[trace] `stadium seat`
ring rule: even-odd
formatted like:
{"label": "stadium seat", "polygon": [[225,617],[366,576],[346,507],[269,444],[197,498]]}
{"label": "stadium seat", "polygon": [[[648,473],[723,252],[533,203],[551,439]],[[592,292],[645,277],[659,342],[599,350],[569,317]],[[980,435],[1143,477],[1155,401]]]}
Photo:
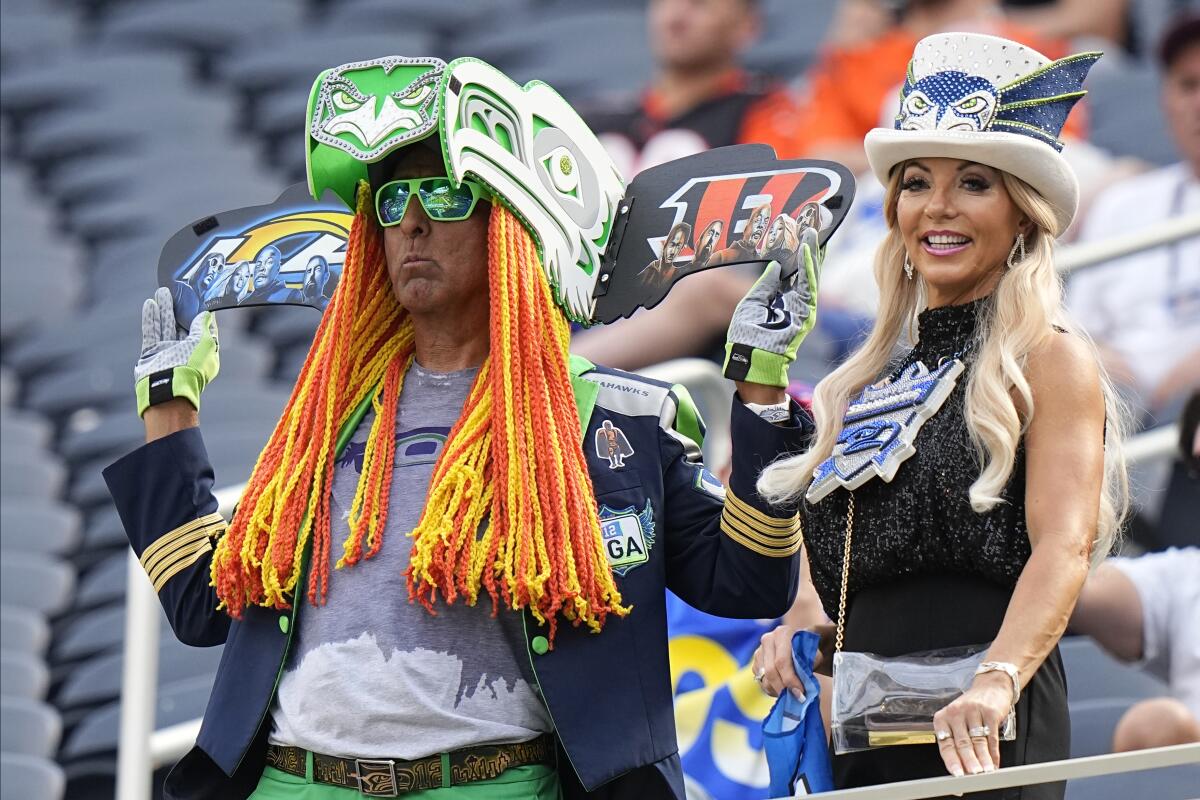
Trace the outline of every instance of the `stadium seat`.
{"label": "stadium seat", "polygon": [[1102,698],[1098,699],[1069,702],[1069,707],[1071,726],[1071,741],[1070,758],[1076,758],[1105,754],[1111,752],[1112,735],[1118,721],[1135,700],[1130,698]]}
{"label": "stadium seat", "polygon": [[54,616],[69,607],[75,586],[75,572],[68,564],[45,555],[28,553],[6,553],[0,564],[0,603],[30,610],[49,616]]}
{"label": "stadium seat", "polygon": [[[80,576],[73,606],[73,612],[96,608],[116,602],[122,602],[125,596],[128,577],[128,551],[126,546],[112,549],[109,555],[91,566],[87,571]],[[125,537],[122,535],[120,544],[125,544]]]}
{"label": "stadium seat", "polygon": [[1162,119],[1159,107],[1159,77],[1152,67],[1135,63],[1124,57],[1119,63],[1105,64],[1101,61],[1088,78],[1089,140],[1092,144],[1121,155],[1140,158],[1155,164],[1166,164],[1177,160],[1176,152]]}
{"label": "stadium seat", "polygon": [[97,509],[88,519],[84,533],[82,551],[96,551],[114,548],[123,548],[129,544],[120,518],[115,508],[110,506]]}
{"label": "stadium seat", "polygon": [[[51,374],[41,379],[30,381],[27,403],[30,408],[51,417],[59,416],[85,408],[107,410],[134,409],[134,384],[132,371],[139,344],[134,342],[123,352],[117,351],[113,354],[124,363],[111,365],[98,363],[91,366],[80,366]],[[274,360],[271,351],[261,343],[248,340],[235,347],[221,347],[221,374],[231,384],[266,376]],[[139,302],[133,301],[127,324],[136,326],[140,315]],[[137,328],[126,331],[126,339],[137,337]]]}
{"label": "stadium seat", "polygon": [[[67,210],[82,204],[119,197],[136,187],[150,187],[170,191],[194,185],[220,185],[227,180],[234,180],[243,185],[256,187],[244,197],[246,205],[255,203],[259,198],[270,199],[270,187],[279,182],[278,177],[264,170],[260,157],[250,149],[246,142],[234,141],[232,129],[227,136],[218,136],[198,146],[191,146],[184,152],[167,140],[134,154],[120,154],[77,164],[49,175],[46,182],[47,191]],[[155,241],[155,252],[164,242]]]}
{"label": "stadium seat", "polygon": [[[0,549],[4,550],[6,556],[16,553],[38,553],[64,556],[73,553],[79,545],[82,537],[82,521],[80,513],[74,508],[60,504],[23,501],[5,492],[5,501],[0,513]],[[5,460],[4,465],[6,473],[11,469],[14,474],[34,473],[36,464],[17,465]],[[5,483],[10,479],[6,474]]]}
{"label": "stadium seat", "polygon": [[321,313],[313,309],[299,306],[264,309],[259,315],[253,329],[255,333],[264,336],[278,350],[302,345],[306,350],[313,339],[321,320]]}
{"label": "stadium seat", "polygon": [[44,60],[46,53],[52,52],[55,48],[76,41],[80,26],[79,21],[70,14],[50,13],[36,6],[14,9],[11,3],[6,3],[4,23],[0,28],[0,56],[5,64],[35,64]]}
{"label": "stadium seat", "polygon": [[59,715],[51,706],[36,700],[5,696],[0,698],[0,751],[49,758],[53,757],[57,749],[62,731]]}
{"label": "stadium seat", "polygon": [[[92,659],[82,664],[68,676],[57,692],[55,700],[66,716],[69,710],[111,702],[120,696],[124,653],[110,653]],[[186,679],[206,677],[211,681],[215,675],[223,647],[197,648],[185,645],[169,635],[161,639],[158,650],[158,682],[160,686],[174,684]]]}
{"label": "stadium seat", "polygon": [[[367,24],[376,29],[417,30],[436,32],[440,36],[452,38],[471,30],[496,27],[502,13],[504,22],[525,13],[533,4],[528,0],[506,0],[502,8],[492,0],[457,0],[452,3],[433,4],[420,0],[342,0],[332,5],[320,24],[335,29],[351,29]],[[396,55],[423,55],[419,53],[397,51]]]}
{"label": "stadium seat", "polygon": [[16,653],[26,653],[40,658],[45,652],[50,640],[50,629],[41,613],[24,608],[5,604],[0,606],[0,650]]}
{"label": "stadium seat", "polygon": [[26,652],[9,651],[4,649],[0,651],[0,692],[5,696],[39,701],[44,700],[49,684],[49,672],[41,658]]}
{"label": "stadium seat", "polygon": [[14,344],[5,354],[5,362],[25,380],[34,374],[45,374],[48,368],[71,360],[89,352],[84,343],[102,341],[107,345],[103,350],[108,353],[120,347],[123,340],[135,351],[139,346],[136,309],[132,333],[129,329],[129,311],[125,308],[110,305],[90,308],[59,324],[42,328],[34,335]]}
{"label": "stadium seat", "polygon": [[[60,451],[76,468],[87,463],[86,469],[93,470],[97,465],[104,467],[145,443],[145,427],[132,408],[119,408],[100,417],[96,424],[84,430],[66,434]],[[231,408],[231,401],[222,397],[216,389],[228,379],[223,370],[221,375],[205,394],[202,404],[205,430],[226,431],[248,438],[257,433],[264,444],[288,398],[276,390],[242,387],[246,395],[243,402]],[[271,398],[260,402],[259,398]]]}
{"label": "stadium seat", "polygon": [[[210,462],[221,483],[239,483],[246,480],[274,425],[278,419],[278,415],[267,418],[254,414],[260,424],[246,426],[237,424],[228,430],[220,424],[206,425],[205,442]],[[71,502],[88,509],[106,505],[111,500],[101,470],[115,459],[104,457],[83,465],[78,471],[78,479],[72,484],[69,494]]]}
{"label": "stadium seat", "polygon": [[[83,47],[59,50],[59,57],[49,64],[33,68],[8,70],[0,78],[0,110],[21,119],[30,114],[73,103],[86,102],[96,93],[122,86],[132,86],[151,81],[158,85],[167,80],[175,81],[182,87],[187,79],[187,65],[180,59],[167,55],[126,52],[99,53]],[[22,143],[19,139],[14,144],[18,154]]]}
{"label": "stadium seat", "polygon": [[1147,800],[1196,800],[1200,785],[1200,765],[1192,764],[1152,770],[1076,779],[1067,782],[1065,800],[1129,800],[1133,798],[1143,798]]}
{"label": "stadium seat", "polygon": [[261,0],[248,4],[237,0],[216,2],[209,0],[201,4],[166,2],[160,0],[121,7],[103,21],[97,32],[98,39],[115,47],[161,50],[176,53],[183,51],[198,57],[213,58],[233,49],[257,44],[260,36],[270,40],[299,24],[303,9],[302,4],[283,0]]}
{"label": "stadium seat", "polygon": [[334,65],[400,54],[434,54],[432,38],[418,33],[401,32],[344,34],[333,33],[322,28],[304,28],[278,38],[268,47],[249,48],[233,54],[217,66],[219,77],[240,92],[248,102],[249,112],[243,122],[252,130],[257,130],[256,103],[261,93],[286,85],[310,85],[322,70]]}
{"label": "stadium seat", "polygon": [[[63,746],[61,755],[64,763],[104,754],[115,754],[119,729],[120,705],[118,701],[101,707],[88,715],[68,736]],[[157,698],[154,728],[158,729],[200,718],[203,714],[213,682],[213,675],[187,678],[160,688]]]}
{"label": "stadium seat", "polygon": [[[109,606],[83,614],[71,619],[52,644],[48,661],[56,677],[60,667],[99,655],[118,651],[124,642],[125,630],[125,607],[123,603]],[[170,631],[165,616],[160,616],[160,633],[169,636],[173,635]]]}
{"label": "stadium seat", "polygon": [[[6,453],[12,447],[24,447],[38,449],[49,447],[54,429],[44,417],[25,410],[5,407],[0,413],[0,444]],[[10,370],[5,369],[5,373],[13,383],[17,380]]]}
{"label": "stadium seat", "polygon": [[0,800],[63,800],[65,789],[65,778],[61,767],[45,758],[15,753],[0,753],[0,771],[3,775],[3,780],[0,784]]}
{"label": "stadium seat", "polygon": [[61,496],[66,476],[66,471],[60,460],[51,453],[42,451],[32,454],[19,448],[6,449],[0,467],[0,494],[8,501],[28,500],[51,501]]}
{"label": "stadium seat", "polygon": [[[550,78],[552,85],[569,100],[578,100],[594,94],[624,93],[639,88],[652,72],[652,63],[646,41],[644,14],[641,10],[590,6],[585,10],[550,16],[532,12],[523,20],[502,28],[494,27],[460,39],[454,43],[454,55],[475,55],[503,69],[517,82]],[[595,69],[596,63],[605,63],[604,70]]]}
{"label": "stadium seat", "polygon": [[[7,409],[14,405],[19,389],[19,382],[11,370],[6,367],[0,367],[0,408]],[[0,417],[0,431],[3,431],[6,423],[3,422],[3,417]]]}
{"label": "stadium seat", "polygon": [[1119,698],[1142,699],[1167,695],[1169,691],[1165,683],[1137,668],[1118,662],[1087,637],[1066,637],[1060,644],[1060,649],[1066,671],[1070,702],[1098,700],[1106,698]]}

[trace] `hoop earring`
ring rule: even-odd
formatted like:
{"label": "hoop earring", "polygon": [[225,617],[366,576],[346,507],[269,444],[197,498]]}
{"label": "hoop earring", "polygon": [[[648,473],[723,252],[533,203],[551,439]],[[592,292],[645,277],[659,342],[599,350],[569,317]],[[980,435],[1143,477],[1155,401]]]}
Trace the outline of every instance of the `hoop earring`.
{"label": "hoop earring", "polygon": [[[1009,254],[1006,263],[1008,268],[1011,269],[1026,259],[1026,251],[1024,237],[1023,233],[1019,233]],[[1019,251],[1019,258],[1014,257]]]}
{"label": "hoop earring", "polygon": [[904,261],[904,271],[908,280],[913,280],[913,268],[908,255],[906,251]]}

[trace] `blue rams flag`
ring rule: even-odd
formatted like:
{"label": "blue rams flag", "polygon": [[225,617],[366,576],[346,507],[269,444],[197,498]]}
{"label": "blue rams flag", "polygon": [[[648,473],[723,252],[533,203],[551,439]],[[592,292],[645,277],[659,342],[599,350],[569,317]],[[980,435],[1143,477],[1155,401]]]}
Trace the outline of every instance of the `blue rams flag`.
{"label": "blue rams flag", "polygon": [[667,598],[670,659],[679,748],[690,800],[717,798],[721,800],[759,800],[773,796],[768,793],[769,779],[760,722],[770,710],[772,702],[753,679],[749,663],[762,635],[776,627],[778,620],[738,620],[719,618],[695,610],[669,592]]}
{"label": "blue rams flag", "polygon": [[789,692],[783,692],[763,723],[764,744],[770,775],[771,797],[802,796],[833,790],[830,756],[819,703],[819,685],[813,673],[813,667],[820,640],[816,633],[798,630],[793,637],[792,644],[794,668],[804,686],[805,697],[800,701]]}

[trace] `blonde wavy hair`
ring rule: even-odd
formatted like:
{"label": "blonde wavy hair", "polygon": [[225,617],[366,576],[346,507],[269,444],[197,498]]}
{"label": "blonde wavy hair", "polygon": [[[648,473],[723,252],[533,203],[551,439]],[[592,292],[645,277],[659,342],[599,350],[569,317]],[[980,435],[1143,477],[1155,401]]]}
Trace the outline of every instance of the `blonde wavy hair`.
{"label": "blonde wavy hair", "polygon": [[[983,306],[975,336],[975,363],[966,384],[965,420],[982,471],[967,491],[972,509],[981,514],[1003,501],[1002,493],[1011,476],[1018,445],[1034,413],[1032,391],[1023,369],[1028,355],[1060,328],[1087,341],[1099,366],[1099,358],[1089,337],[1072,322],[1062,303],[1062,284],[1053,262],[1055,216],[1051,205],[1024,181],[1001,171],[1003,182],[1014,203],[1034,224],[1034,232],[1027,238],[1026,257],[1010,269],[1002,268],[993,301]],[[915,328],[916,316],[924,305],[924,282],[904,277],[905,248],[897,224],[897,204],[904,167],[903,163],[891,172],[883,208],[889,232],[876,253],[874,271],[880,294],[879,312],[873,329],[861,347],[816,386],[813,403],[817,437],[807,453],[770,464],[759,479],[758,491],[766,500],[777,503],[798,501],[811,481],[814,469],[831,454],[842,428],[842,419],[850,398],[884,375],[897,357],[902,336]],[[1122,447],[1129,415],[1102,366],[1100,376],[1106,411],[1104,469],[1097,528],[1090,551],[1093,568],[1111,552],[1128,507],[1128,481]]]}

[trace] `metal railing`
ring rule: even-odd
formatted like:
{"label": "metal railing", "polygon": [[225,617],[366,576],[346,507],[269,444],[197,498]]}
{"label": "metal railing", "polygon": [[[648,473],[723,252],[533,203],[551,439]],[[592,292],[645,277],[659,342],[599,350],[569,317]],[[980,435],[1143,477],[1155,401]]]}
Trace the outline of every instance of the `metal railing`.
{"label": "metal railing", "polygon": [[937,777],[822,793],[820,798],[832,800],[914,800],[1043,783],[1200,763],[1200,744],[1186,744],[1121,753],[1085,757],[1002,768],[994,772],[975,775]]}
{"label": "metal railing", "polygon": [[[193,746],[201,722],[197,720],[154,731],[160,607],[154,589],[132,551],[128,563],[124,659],[116,798],[120,800],[150,800],[152,770],[177,760]],[[1200,762],[1200,744],[1001,769],[985,775],[937,778],[862,789],[845,790],[826,795],[835,800],[881,798],[908,800],[972,791]],[[1068,272],[1200,235],[1200,213],[1168,220],[1151,228],[1108,241],[1063,248],[1055,260],[1061,271]],[[723,416],[711,407],[723,402],[710,370],[702,370],[684,360],[651,367],[645,374],[680,383],[693,382],[698,403],[709,406],[710,442],[706,442],[706,454],[716,461],[722,452],[709,450],[726,441]],[[1135,436],[1125,445],[1128,463],[1169,456],[1180,433],[1173,426]],[[221,513],[228,517],[243,487],[235,486],[216,491]]]}
{"label": "metal railing", "polygon": [[1200,235],[1200,212],[1170,218],[1152,226],[1115,238],[1063,247],[1056,255],[1055,264],[1060,272],[1065,273],[1098,265],[1139,252],[1150,250]]}

